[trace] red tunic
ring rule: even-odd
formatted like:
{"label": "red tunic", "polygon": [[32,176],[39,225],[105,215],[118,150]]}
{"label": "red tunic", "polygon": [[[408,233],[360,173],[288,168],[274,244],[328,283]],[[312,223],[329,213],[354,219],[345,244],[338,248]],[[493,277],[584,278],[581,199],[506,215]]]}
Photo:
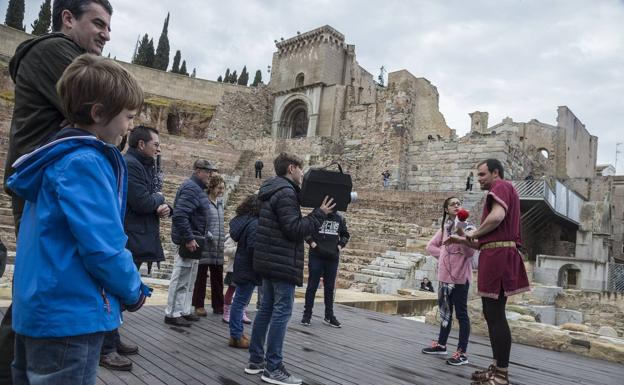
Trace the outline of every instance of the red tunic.
{"label": "red tunic", "polygon": [[[530,290],[529,282],[522,258],[517,248],[509,247],[495,248],[481,250],[479,258],[478,279],[478,294],[483,297],[498,298],[502,287],[505,297]],[[480,245],[491,242],[502,241],[512,241],[521,246],[520,203],[518,193],[510,182],[502,180],[495,180],[488,193],[481,221],[483,222],[492,209],[493,202],[500,204],[506,211],[505,217],[496,229],[478,239]]]}

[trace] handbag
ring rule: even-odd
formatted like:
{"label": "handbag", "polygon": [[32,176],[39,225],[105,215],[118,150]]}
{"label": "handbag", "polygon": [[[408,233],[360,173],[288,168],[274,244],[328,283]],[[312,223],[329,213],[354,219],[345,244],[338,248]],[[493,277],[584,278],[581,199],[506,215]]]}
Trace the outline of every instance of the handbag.
{"label": "handbag", "polygon": [[202,235],[193,235],[194,239],[199,246],[197,247],[195,251],[191,251],[186,248],[185,244],[181,244],[179,247],[179,253],[180,257],[187,259],[192,259],[197,260],[201,259],[202,254],[205,244],[205,237]]}

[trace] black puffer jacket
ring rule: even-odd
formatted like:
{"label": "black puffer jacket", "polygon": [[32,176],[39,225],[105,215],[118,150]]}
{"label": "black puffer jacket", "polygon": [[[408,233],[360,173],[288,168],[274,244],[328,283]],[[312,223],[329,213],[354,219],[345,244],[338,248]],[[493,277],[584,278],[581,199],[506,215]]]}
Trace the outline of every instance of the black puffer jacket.
{"label": "black puffer jacket", "polygon": [[128,241],[126,246],[132,253],[135,262],[159,262],[165,260],[159,234],[160,219],[157,213],[157,208],[165,202],[164,196],[156,191],[154,180],[155,174],[155,163],[153,158],[142,154],[134,148],[130,148],[124,157],[128,167],[128,188],[126,216],[124,226]]}
{"label": "black puffer jacket", "polygon": [[184,244],[194,238],[193,235],[206,235],[207,221],[209,213],[209,198],[204,190],[207,186],[196,176],[194,175],[182,183],[176,194],[172,218],[172,241],[178,245]]}
{"label": "black puffer jacket", "polygon": [[304,252],[303,239],[317,230],[327,216],[318,208],[305,217],[302,217],[300,208],[299,195],[300,188],[287,178],[276,176],[265,181],[259,190],[260,210],[256,239],[256,246],[253,263],[254,270],[260,274],[263,278],[284,281],[300,286],[303,282]]}
{"label": "black puffer jacket", "polygon": [[237,242],[237,246],[234,263],[233,274],[233,282],[236,284],[252,283],[256,285],[261,285],[261,277],[253,269],[253,258],[256,242],[256,237],[258,217],[250,215],[239,215],[232,219],[229,224],[230,234],[231,238]]}

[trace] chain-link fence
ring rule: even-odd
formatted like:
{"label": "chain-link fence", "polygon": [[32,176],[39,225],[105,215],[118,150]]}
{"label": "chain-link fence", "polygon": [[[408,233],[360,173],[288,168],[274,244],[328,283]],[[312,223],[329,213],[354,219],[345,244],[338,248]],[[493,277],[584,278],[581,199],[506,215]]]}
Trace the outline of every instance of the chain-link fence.
{"label": "chain-link fence", "polygon": [[608,290],[614,292],[624,292],[624,264],[609,263],[609,267]]}

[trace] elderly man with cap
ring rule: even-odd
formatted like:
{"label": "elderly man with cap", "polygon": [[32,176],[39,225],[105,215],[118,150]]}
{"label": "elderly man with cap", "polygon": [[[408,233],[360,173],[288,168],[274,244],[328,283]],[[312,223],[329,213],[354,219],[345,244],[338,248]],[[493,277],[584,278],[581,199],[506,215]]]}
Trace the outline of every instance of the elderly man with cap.
{"label": "elderly man with cap", "polygon": [[210,203],[209,198],[205,190],[211,177],[218,170],[206,160],[198,159],[194,164],[194,170],[193,175],[182,183],[176,194],[172,218],[172,241],[179,246],[179,254],[175,258],[169,288],[167,306],[165,312],[165,324],[190,327],[192,321],[196,321],[200,318],[191,312],[191,302],[198,265],[198,259],[185,258],[180,255],[188,256],[202,246],[196,240],[197,236],[202,236],[206,233],[206,229]]}

